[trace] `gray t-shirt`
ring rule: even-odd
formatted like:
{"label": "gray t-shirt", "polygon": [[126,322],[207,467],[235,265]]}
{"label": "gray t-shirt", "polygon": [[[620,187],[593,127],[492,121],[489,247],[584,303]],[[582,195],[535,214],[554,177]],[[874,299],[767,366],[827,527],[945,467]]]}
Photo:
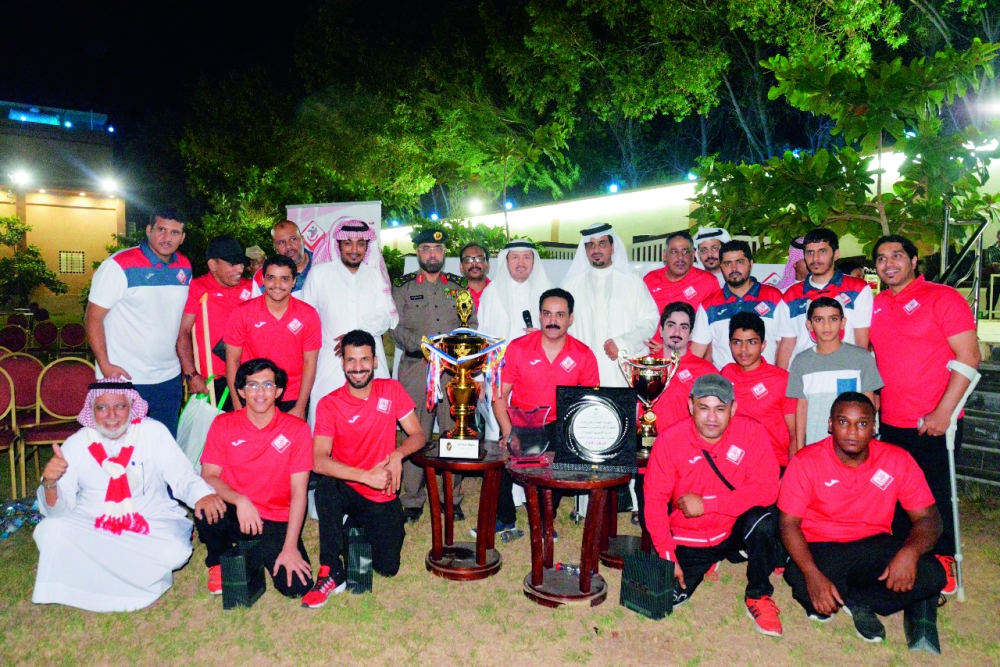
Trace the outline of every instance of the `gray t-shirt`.
{"label": "gray t-shirt", "polygon": [[789,377],[786,395],[792,398],[804,398],[808,400],[806,431],[806,444],[816,443],[828,436],[828,422],[833,401],[841,394],[849,391],[870,392],[880,389],[884,384],[871,353],[855,345],[844,343],[836,352],[823,355],[817,353],[815,346],[802,352],[794,358],[789,368]]}

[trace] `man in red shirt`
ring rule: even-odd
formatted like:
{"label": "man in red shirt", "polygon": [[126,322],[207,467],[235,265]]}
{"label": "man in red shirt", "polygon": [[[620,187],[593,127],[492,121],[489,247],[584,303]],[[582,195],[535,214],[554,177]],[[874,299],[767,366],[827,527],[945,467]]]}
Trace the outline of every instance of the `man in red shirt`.
{"label": "man in red shirt", "polygon": [[666,236],[667,247],[664,253],[665,268],[649,272],[643,279],[661,312],[666,305],[681,300],[696,309],[707,298],[720,289],[719,282],[713,274],[693,266],[695,255],[693,240],[688,231],[678,231]]}
{"label": "man in red shirt", "polygon": [[[953,412],[969,383],[965,375],[947,368],[952,359],[977,369],[981,360],[975,321],[968,303],[958,291],[948,286],[928,282],[916,273],[918,258],[916,246],[904,236],[893,235],[880,238],[875,244],[872,255],[880,278],[888,287],[875,297],[870,337],[879,372],[885,384],[881,394],[881,439],[901,447],[911,454],[925,475],[943,521],[943,533],[934,551],[950,575],[944,594],[955,593],[956,584],[952,570],[955,551],[953,518],[950,507],[950,478],[945,435]],[[893,533],[906,531],[905,516],[898,515]],[[961,444],[962,422],[959,418],[955,444],[956,454]]]}
{"label": "man in red shirt", "polygon": [[[190,393],[203,394],[208,393],[207,378],[213,375],[215,396],[218,401],[226,387],[225,346],[223,339],[226,332],[229,316],[236,307],[252,298],[251,281],[241,276],[246,258],[238,241],[228,236],[221,236],[210,240],[206,254],[209,272],[191,281],[177,340],[177,350]],[[206,344],[203,299],[207,302],[209,343],[210,351],[205,351]],[[198,351],[198,371],[195,364],[192,340],[192,328]],[[231,410],[232,402],[228,397],[222,409]]]}
{"label": "man in red shirt", "polygon": [[[810,618],[824,623],[843,606],[852,618],[859,635],[869,643],[884,640],[885,629],[875,614],[888,615],[915,605],[921,605],[920,614],[936,613],[936,598],[946,581],[944,570],[930,553],[941,533],[941,518],[927,483],[913,458],[903,450],[875,439],[875,409],[869,398],[859,392],[844,392],[834,401],[830,419],[830,437],[795,454],[783,478],[778,501],[781,538],[791,558],[784,577]],[[913,521],[907,537],[890,532],[897,501]]]}
{"label": "man in red shirt", "polygon": [[689,403],[692,417],[660,431],[651,455],[645,479],[645,520],[657,553],[673,563],[678,586],[674,592],[674,607],[688,600],[713,564],[725,558],[733,562],[748,561],[745,604],[758,632],[776,637],[783,633],[777,605],[771,597],[773,590],[769,577],[777,564],[777,516],[772,506],[778,496],[779,470],[764,427],[753,419],[738,415],[731,382],[713,373],[695,380]]}
{"label": "man in red shirt", "polygon": [[491,281],[488,275],[490,267],[488,253],[482,246],[475,242],[471,242],[464,245],[459,251],[460,265],[460,271],[467,281],[467,287],[473,298],[475,310],[478,314],[482,293]]}
{"label": "man in red shirt", "polygon": [[265,292],[262,298],[253,299],[234,310],[229,320],[225,337],[226,351],[226,374],[234,406],[238,409],[243,405],[236,394],[235,381],[236,370],[241,362],[256,358],[269,358],[288,373],[288,385],[277,405],[279,409],[301,419],[305,418],[310,392],[315,379],[318,354],[322,340],[322,323],[315,308],[290,295],[296,279],[296,268],[294,262],[283,254],[267,258],[263,266]]}
{"label": "man in red shirt", "polygon": [[[501,393],[494,398],[493,407],[500,431],[500,445],[505,448],[514,436],[513,428],[520,425],[508,410],[508,406],[527,412],[542,407],[550,408],[545,424],[549,434],[549,442],[553,442],[556,417],[556,387],[561,386],[600,386],[597,359],[589,347],[567,333],[573,322],[574,296],[562,288],[553,288],[542,293],[539,303],[540,329],[512,341],[506,349],[502,371]],[[515,506],[511,495],[512,479],[504,470],[497,509],[497,532],[516,530]],[[554,493],[554,502],[559,499]]]}
{"label": "man in red shirt", "polygon": [[[372,568],[381,575],[391,577],[398,572],[405,533],[403,508],[397,496],[401,479],[403,459],[422,448],[426,442],[413,402],[398,380],[373,378],[377,362],[374,337],[361,329],[346,333],[341,341],[342,363],[347,383],[321,399],[317,407],[313,452],[313,463],[317,479],[315,498],[319,521],[320,565],[315,586],[303,599],[303,606],[313,608],[325,606],[329,596],[343,591],[346,586],[346,576],[342,558],[345,517],[350,517],[362,526],[366,540],[372,545]],[[407,436],[400,446],[396,447],[396,426],[398,422]]]}
{"label": "man in red shirt", "polygon": [[302,597],[312,586],[310,561],[300,537],[306,511],[309,475],[312,468],[312,439],[307,422],[276,410],[276,402],[287,383],[287,374],[269,359],[253,359],[241,365],[236,374],[235,385],[247,407],[217,417],[210,428],[201,458],[202,476],[226,503],[226,515],[215,524],[195,517],[198,533],[207,550],[208,588],[213,595],[222,593],[220,557],[238,541],[259,540],[262,546],[264,562],[271,574],[273,587],[287,597]]}
{"label": "man in red shirt", "polygon": [[768,433],[779,466],[783,469],[788,465],[790,454],[790,444],[794,435],[797,401],[786,396],[789,372],[767,362],[762,355],[767,345],[765,323],[755,312],[740,312],[729,320],[730,349],[735,362],[727,365],[721,370],[721,375],[733,383],[735,396],[742,413],[759,421]]}
{"label": "man in red shirt", "polygon": [[702,376],[718,372],[712,363],[690,352],[689,345],[695,318],[694,308],[686,302],[677,301],[669,304],[663,309],[660,319],[659,334],[663,341],[662,349],[655,348],[655,341],[651,341],[651,354],[668,358],[673,351],[677,351],[681,355],[678,367],[670,383],[653,404],[653,411],[656,416],[657,429],[661,430],[689,417],[688,400],[693,382]]}

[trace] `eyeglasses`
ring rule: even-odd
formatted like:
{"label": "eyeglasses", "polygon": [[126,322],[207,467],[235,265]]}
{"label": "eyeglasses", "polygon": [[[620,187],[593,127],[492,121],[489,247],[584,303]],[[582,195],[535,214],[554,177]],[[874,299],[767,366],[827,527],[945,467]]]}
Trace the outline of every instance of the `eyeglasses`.
{"label": "eyeglasses", "polygon": [[469,264],[484,264],[488,262],[488,259],[484,256],[468,256],[461,259],[462,263]]}
{"label": "eyeglasses", "polygon": [[246,383],[244,390],[249,391],[260,391],[271,392],[275,390],[277,386],[274,382],[268,381],[261,383],[254,381]]}

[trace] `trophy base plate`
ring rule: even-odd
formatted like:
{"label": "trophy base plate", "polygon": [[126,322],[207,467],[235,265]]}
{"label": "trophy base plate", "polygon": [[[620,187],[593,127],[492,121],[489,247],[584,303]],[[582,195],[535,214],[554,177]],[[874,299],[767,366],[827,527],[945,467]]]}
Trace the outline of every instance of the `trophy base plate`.
{"label": "trophy base plate", "polygon": [[475,439],[441,438],[439,442],[439,447],[438,456],[441,458],[476,460],[481,458],[483,454],[480,441]]}

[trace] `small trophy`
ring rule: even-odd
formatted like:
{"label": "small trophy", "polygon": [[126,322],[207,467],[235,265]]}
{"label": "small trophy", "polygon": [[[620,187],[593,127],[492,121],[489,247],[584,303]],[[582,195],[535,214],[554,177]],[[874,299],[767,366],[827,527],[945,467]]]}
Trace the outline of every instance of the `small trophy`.
{"label": "small trophy", "polygon": [[677,370],[681,354],[675,350],[668,359],[653,357],[629,357],[623,350],[619,355],[618,364],[630,386],[635,389],[644,409],[637,431],[639,442],[640,456],[649,456],[658,432],[655,425],[656,416],[651,408],[661,394],[665,391]]}

